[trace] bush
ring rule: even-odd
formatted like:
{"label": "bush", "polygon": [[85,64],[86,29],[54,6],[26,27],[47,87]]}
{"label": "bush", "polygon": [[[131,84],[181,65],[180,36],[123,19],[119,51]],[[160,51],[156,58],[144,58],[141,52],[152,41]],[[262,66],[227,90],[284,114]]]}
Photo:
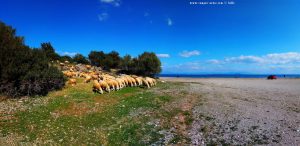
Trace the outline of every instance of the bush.
{"label": "bush", "polygon": [[105,58],[105,53],[103,51],[97,52],[99,51],[91,51],[88,56],[89,59],[91,63],[91,65],[99,67],[101,66],[102,68],[104,65],[103,61]]}
{"label": "bush", "polygon": [[15,36],[15,30],[1,22],[0,23],[0,93],[14,97],[28,95],[46,95],[49,91],[62,88],[64,85],[65,80],[62,73],[56,68],[49,66],[49,59],[52,59],[47,57],[48,53],[45,53],[45,50],[42,44],[42,49],[32,49],[24,45],[22,37]]}
{"label": "bush", "polygon": [[73,61],[77,63],[85,64],[89,64],[89,62],[84,56],[80,54],[76,54],[73,58]]}
{"label": "bush", "polygon": [[62,62],[68,61],[68,62],[72,63],[73,61],[72,57],[71,57],[67,55],[63,55],[65,56],[60,56],[59,61]]}
{"label": "bush", "polygon": [[52,46],[50,42],[46,42],[48,43],[42,43],[41,45],[41,49],[46,55],[50,61],[53,61],[60,60],[60,56],[56,53],[54,48]]}
{"label": "bush", "polygon": [[134,74],[145,76],[149,76],[154,77],[156,73],[157,74],[161,72],[161,63],[155,53],[151,52],[144,52],[144,53],[138,56],[138,58],[134,58],[132,59],[130,55],[126,55],[123,57],[120,65],[121,73]]}
{"label": "bush", "polygon": [[159,59],[158,58],[155,53],[151,52],[145,52],[139,56],[137,60],[137,65],[136,74],[140,75],[144,75],[154,77],[154,75],[161,72],[161,63]]}
{"label": "bush", "polygon": [[99,51],[91,51],[89,54],[89,58],[92,65],[96,66],[101,67],[106,70],[115,69],[119,67],[121,59],[118,52],[114,51],[110,52],[111,53],[106,54],[102,51],[98,52]]}

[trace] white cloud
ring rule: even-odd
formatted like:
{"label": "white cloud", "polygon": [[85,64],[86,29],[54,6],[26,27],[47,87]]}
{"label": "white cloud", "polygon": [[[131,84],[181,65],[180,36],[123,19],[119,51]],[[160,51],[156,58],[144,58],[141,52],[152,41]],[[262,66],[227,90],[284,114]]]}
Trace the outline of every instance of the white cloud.
{"label": "white cloud", "polygon": [[72,57],[76,55],[78,53],[74,52],[63,52],[59,54],[70,56]]}
{"label": "white cloud", "polygon": [[221,61],[214,59],[210,59],[212,60],[208,60],[205,62],[212,64],[220,64],[221,62]]}
{"label": "white cloud", "polygon": [[182,57],[186,57],[187,59],[187,57],[196,56],[200,55],[200,52],[198,50],[188,51],[184,50],[186,51],[184,51],[178,54]]}
{"label": "white cloud", "polygon": [[98,17],[99,21],[106,21],[104,20],[108,19],[109,16],[108,13],[102,12],[104,13],[98,14]]}
{"label": "white cloud", "polygon": [[156,53],[157,57],[162,58],[169,58],[171,56],[168,54],[157,54]]}
{"label": "white cloud", "polygon": [[265,58],[267,62],[274,64],[281,64],[296,63],[300,63],[300,53],[294,52],[289,52],[285,53],[278,53],[268,54],[262,58]]}
{"label": "white cloud", "polygon": [[172,22],[171,18],[167,18],[167,24],[168,26],[172,26],[173,24],[173,20]]}
{"label": "white cloud", "polygon": [[119,0],[100,0],[101,4],[102,3],[110,4],[116,7],[119,7],[121,5],[121,1]]}
{"label": "white cloud", "polygon": [[246,56],[242,55],[238,57],[233,57],[225,58],[225,62],[229,62],[242,63],[260,63],[264,62],[264,59],[260,57],[254,56]]}
{"label": "white cloud", "polygon": [[242,55],[237,57],[230,57],[226,58],[223,60],[218,60],[212,59],[215,61],[213,62],[230,63],[236,63],[261,64],[271,64],[275,65],[284,64],[291,64],[300,63],[300,53],[296,52],[287,52],[285,53],[273,53],[260,56],[256,56],[250,55],[246,56]]}

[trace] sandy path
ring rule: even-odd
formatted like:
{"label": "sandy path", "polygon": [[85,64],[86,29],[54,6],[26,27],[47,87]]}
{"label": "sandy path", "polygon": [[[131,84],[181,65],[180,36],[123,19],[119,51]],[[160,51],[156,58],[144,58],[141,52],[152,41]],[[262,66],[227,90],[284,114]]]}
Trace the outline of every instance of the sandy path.
{"label": "sandy path", "polygon": [[201,103],[193,108],[193,115],[195,119],[189,131],[190,137],[194,145],[205,144],[218,144],[249,145],[256,144],[279,145],[300,145],[300,79],[287,79],[271,80],[273,81],[262,79],[209,79],[175,78],[163,78],[161,80],[181,82],[187,82],[191,93],[196,94],[201,94],[205,100]]}

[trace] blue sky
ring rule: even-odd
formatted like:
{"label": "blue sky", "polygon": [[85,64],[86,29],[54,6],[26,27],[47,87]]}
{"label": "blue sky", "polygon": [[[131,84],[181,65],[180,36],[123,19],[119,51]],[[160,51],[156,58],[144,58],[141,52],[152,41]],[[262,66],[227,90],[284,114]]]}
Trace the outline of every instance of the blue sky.
{"label": "blue sky", "polygon": [[[220,0],[115,0],[17,0],[1,0],[0,11],[0,20],[17,29],[17,34],[25,37],[25,43],[32,47],[39,47],[41,42],[51,42],[59,54],[69,54],[80,53],[86,56],[92,50],[101,50],[107,52],[114,50],[118,51],[121,56],[128,54],[135,56],[145,51],[155,52],[160,58],[162,62],[163,73],[281,73],[300,73],[300,2],[296,0],[231,0],[232,4],[204,5],[199,2],[222,2]],[[197,5],[189,2],[198,2]]]}

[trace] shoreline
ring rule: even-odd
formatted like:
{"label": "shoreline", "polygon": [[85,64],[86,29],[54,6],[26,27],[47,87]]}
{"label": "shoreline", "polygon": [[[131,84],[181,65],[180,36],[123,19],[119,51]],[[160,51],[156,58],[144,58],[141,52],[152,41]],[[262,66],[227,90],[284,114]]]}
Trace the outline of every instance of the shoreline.
{"label": "shoreline", "polygon": [[[256,77],[251,78],[245,77],[247,78],[239,77],[236,78],[232,77],[159,77],[160,81],[162,79],[172,80],[183,79],[197,79],[195,80],[201,79],[205,80],[212,79],[226,79],[230,80],[235,79],[248,80],[246,79],[253,80],[255,79],[260,80],[269,80],[266,78],[257,78],[259,77],[255,78]],[[288,78],[278,78],[274,80],[300,80],[300,78],[296,77],[297,78],[292,78],[286,77]]]}
{"label": "shoreline", "polygon": [[298,79],[299,78],[300,80],[300,74],[160,74],[156,76],[160,78],[195,78],[262,78],[260,79],[266,78],[271,75],[275,75],[278,79],[290,79],[288,78],[296,79],[294,78]]}

